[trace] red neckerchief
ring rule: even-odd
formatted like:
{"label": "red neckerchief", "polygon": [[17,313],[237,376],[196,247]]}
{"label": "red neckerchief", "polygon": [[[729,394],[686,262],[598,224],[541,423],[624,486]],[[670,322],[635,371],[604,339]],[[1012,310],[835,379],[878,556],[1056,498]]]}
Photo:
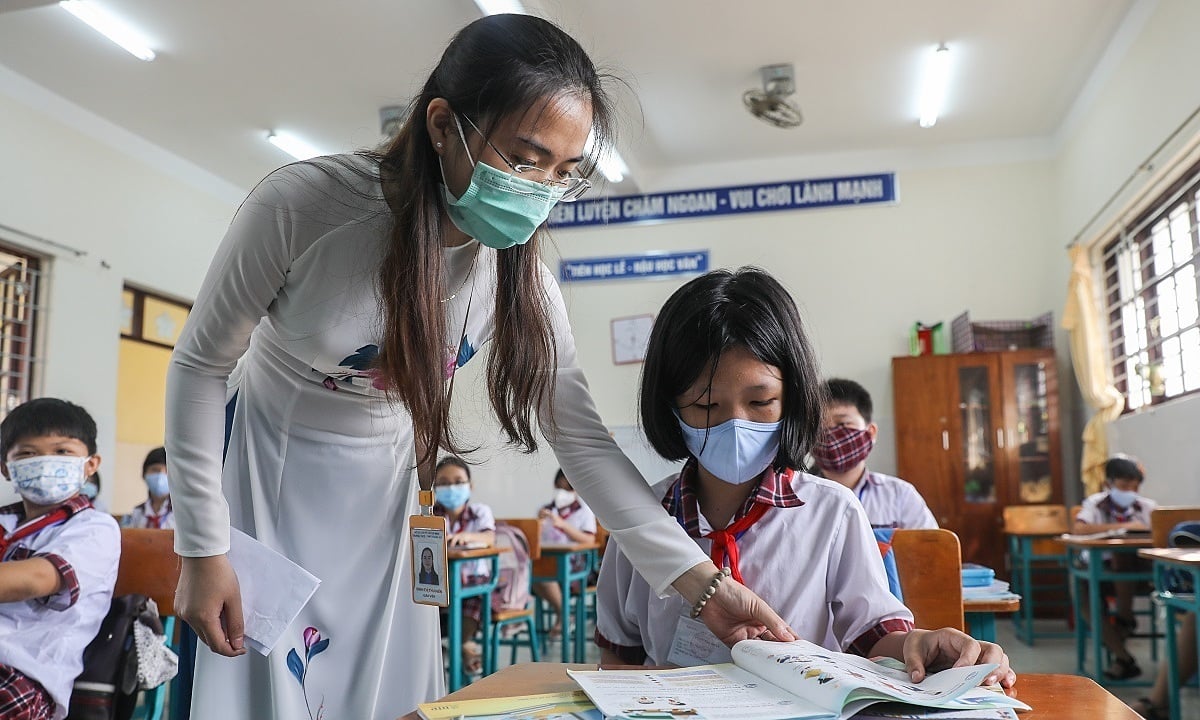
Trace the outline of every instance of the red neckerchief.
{"label": "red neckerchief", "polygon": [[562,508],[560,508],[553,503],[548,504],[545,508],[554,511],[560,518],[565,519],[569,517],[582,508],[582,504],[577,498],[572,504]]}
{"label": "red neckerchief", "polygon": [[[45,528],[64,522],[80,510],[91,507],[91,502],[80,495],[76,495],[58,507],[28,523],[20,524],[24,517],[24,505],[20,503],[0,509],[5,514],[17,514],[19,525],[10,533],[5,534],[0,540],[0,559],[4,558],[12,546],[19,541],[37,534]],[[82,499],[82,503],[76,501]]]}
{"label": "red neckerchief", "polygon": [[729,565],[733,578],[742,583],[739,565],[740,554],[736,542],[747,530],[760,520],[771,507],[798,507],[804,504],[796,495],[791,485],[795,471],[790,468],[778,473],[772,468],[767,469],[755,490],[735,515],[733,520],[726,528],[713,531],[706,535],[700,533],[698,501],[695,490],[696,462],[694,458],[686,463],[679,476],[668,490],[663,505],[692,538],[712,539],[710,555],[714,563],[719,567]]}
{"label": "red neckerchief", "polygon": [[[476,516],[472,510],[469,501],[464,507],[457,521],[450,522],[449,531],[450,534],[464,533],[467,523],[474,520]],[[434,514],[448,518],[447,511],[444,507],[439,504],[434,507]]]}

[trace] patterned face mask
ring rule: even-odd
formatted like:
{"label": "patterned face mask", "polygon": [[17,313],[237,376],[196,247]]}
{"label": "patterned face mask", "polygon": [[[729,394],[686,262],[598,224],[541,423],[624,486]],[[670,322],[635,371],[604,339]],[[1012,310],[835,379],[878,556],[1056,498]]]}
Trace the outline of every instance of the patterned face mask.
{"label": "patterned face mask", "polygon": [[840,425],[826,431],[822,439],[812,450],[812,454],[819,468],[834,473],[841,473],[849,471],[867,458],[873,448],[873,439],[867,429],[858,429]]}
{"label": "patterned face mask", "polygon": [[8,463],[9,473],[17,491],[26,501],[39,505],[54,505],[62,502],[79,492],[86,480],[85,466],[90,457],[54,455],[19,459]]}

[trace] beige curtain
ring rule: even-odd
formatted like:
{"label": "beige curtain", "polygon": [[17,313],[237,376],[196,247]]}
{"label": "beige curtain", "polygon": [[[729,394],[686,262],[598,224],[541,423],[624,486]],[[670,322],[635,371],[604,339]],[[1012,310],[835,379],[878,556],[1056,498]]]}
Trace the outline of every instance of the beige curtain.
{"label": "beige curtain", "polygon": [[1069,250],[1072,266],[1062,324],[1069,334],[1071,356],[1076,377],[1085,401],[1095,412],[1082,433],[1081,479],[1088,494],[1098,492],[1104,485],[1104,464],[1108,456],[1106,425],[1118,418],[1123,410],[1125,399],[1112,383],[1106,335],[1103,330],[1101,309],[1097,307],[1097,295],[1094,288],[1092,267],[1088,250],[1080,245],[1073,245]]}

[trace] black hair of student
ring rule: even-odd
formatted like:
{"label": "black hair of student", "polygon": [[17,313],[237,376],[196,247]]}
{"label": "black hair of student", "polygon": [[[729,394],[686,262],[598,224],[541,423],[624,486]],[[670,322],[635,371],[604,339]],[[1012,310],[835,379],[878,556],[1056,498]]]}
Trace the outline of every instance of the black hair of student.
{"label": "black hair of student", "polygon": [[468,479],[471,480],[471,472],[470,467],[466,461],[456,456],[445,456],[436,464],[434,474],[436,475],[443,468],[450,466],[461,468],[465,473]]}
{"label": "black hair of student", "polygon": [[100,473],[101,472],[97,471],[88,478],[88,481],[95,483],[98,493],[102,488],[102,483]]}
{"label": "black hair of student", "polygon": [[162,465],[166,465],[166,451],[164,447],[159,447],[150,451],[144,459],[142,473],[145,475],[150,466],[158,464]]}
{"label": "black hair of student", "polygon": [[809,341],[798,310],[790,294],[773,276],[759,268],[746,266],[734,271],[714,270],[692,280],[675,291],[663,306],[653,326],[642,371],[640,406],[642,426],[651,446],[666,460],[686,459],[689,454],[677,417],[677,398],[706,372],[711,380],[722,352],[741,346],[761,361],[780,369],[783,383],[783,399],[780,449],[772,465],[778,469],[799,468],[821,433],[824,394],[816,354]]}
{"label": "black hair of student", "polygon": [[873,411],[873,403],[869,392],[860,384],[852,380],[841,378],[832,378],[825,383],[828,406],[853,405],[867,423],[871,423]]}
{"label": "black hair of student", "polygon": [[563,469],[559,468],[556,472],[553,482],[553,487],[557,488],[558,483],[559,479],[566,481],[569,485],[569,480],[566,475]]}
{"label": "black hair of student", "polygon": [[1105,475],[1107,480],[1134,480],[1140,484],[1144,479],[1144,473],[1136,460],[1128,457],[1113,457],[1106,461],[1105,468]]}
{"label": "black hair of student", "polygon": [[86,446],[89,454],[95,454],[97,447],[97,427],[94,420],[84,408],[68,401],[54,398],[38,398],[22,404],[9,412],[0,425],[0,458],[6,458],[12,447],[23,440],[52,435],[57,435],[78,440]]}

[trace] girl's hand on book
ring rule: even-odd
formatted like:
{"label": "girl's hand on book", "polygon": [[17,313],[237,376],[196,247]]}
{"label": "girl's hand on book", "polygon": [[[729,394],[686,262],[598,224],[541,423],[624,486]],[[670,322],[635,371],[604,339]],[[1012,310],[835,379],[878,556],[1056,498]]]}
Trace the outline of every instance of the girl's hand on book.
{"label": "girl's hand on book", "polygon": [[[698,617],[717,638],[729,646],[746,639],[759,639],[789,642],[796,639],[796,635],[781,617],[773,611],[765,601],[743,585],[730,578],[718,584],[715,596],[708,600]],[[705,581],[713,575],[709,573]]]}
{"label": "girl's hand on book", "polygon": [[1008,656],[998,644],[987,642],[981,642],[960,631],[948,627],[933,631],[925,630],[914,630],[908,633],[903,645],[903,661],[914,682],[922,682],[928,672],[935,672],[944,668],[994,663],[998,665],[995,671],[982,681],[984,685],[998,683],[1005,688],[1010,688],[1016,683],[1016,675],[1010,666]]}

